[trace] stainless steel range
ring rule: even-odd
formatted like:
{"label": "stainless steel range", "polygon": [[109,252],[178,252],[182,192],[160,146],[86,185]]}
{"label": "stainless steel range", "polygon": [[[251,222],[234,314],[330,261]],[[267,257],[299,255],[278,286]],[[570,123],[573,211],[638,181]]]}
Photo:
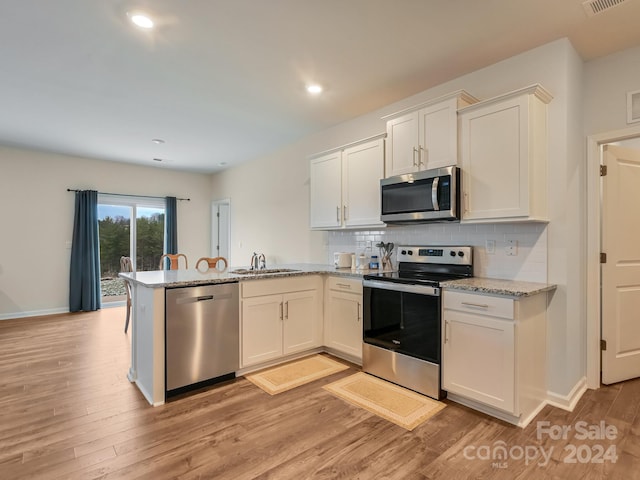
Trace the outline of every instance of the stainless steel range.
{"label": "stainless steel range", "polygon": [[398,271],[364,275],[364,302],[363,371],[437,399],[443,398],[440,382],[441,344],[441,282],[473,276],[473,247],[455,246],[400,246],[397,251]]}

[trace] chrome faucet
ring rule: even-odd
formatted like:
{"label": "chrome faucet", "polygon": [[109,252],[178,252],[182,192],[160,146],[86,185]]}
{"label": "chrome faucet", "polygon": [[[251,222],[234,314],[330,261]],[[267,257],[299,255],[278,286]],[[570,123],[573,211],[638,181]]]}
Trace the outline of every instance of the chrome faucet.
{"label": "chrome faucet", "polygon": [[251,265],[250,270],[259,270],[266,269],[266,259],[264,254],[258,254],[254,252],[251,258]]}

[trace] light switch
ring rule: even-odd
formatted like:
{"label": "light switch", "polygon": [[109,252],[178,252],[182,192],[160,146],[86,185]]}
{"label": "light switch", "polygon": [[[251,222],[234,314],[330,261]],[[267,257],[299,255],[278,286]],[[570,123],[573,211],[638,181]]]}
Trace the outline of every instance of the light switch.
{"label": "light switch", "polygon": [[485,249],[487,254],[495,254],[495,240],[491,240],[487,239],[485,242]]}

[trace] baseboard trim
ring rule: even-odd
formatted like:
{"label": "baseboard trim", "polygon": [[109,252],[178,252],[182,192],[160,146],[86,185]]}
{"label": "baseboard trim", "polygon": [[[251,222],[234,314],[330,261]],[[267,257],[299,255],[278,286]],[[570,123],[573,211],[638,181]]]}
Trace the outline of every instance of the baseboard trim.
{"label": "baseboard trim", "polygon": [[[38,310],[19,312],[0,314],[0,321],[5,320],[10,320],[23,318],[38,317],[53,315],[66,314],[70,313],[68,307],[61,307],[59,308]],[[126,301],[116,301],[114,302],[105,302],[101,304],[101,309],[113,308],[126,306]]]}
{"label": "baseboard trim", "polygon": [[0,314],[0,321],[32,317],[38,317],[61,314],[65,314],[69,313],[68,307],[60,307],[62,308],[48,309],[38,310]]}
{"label": "baseboard trim", "polygon": [[587,381],[586,377],[582,377],[567,395],[562,395],[549,391],[547,393],[547,403],[552,406],[569,411],[573,411],[573,410],[580,399],[587,389]]}

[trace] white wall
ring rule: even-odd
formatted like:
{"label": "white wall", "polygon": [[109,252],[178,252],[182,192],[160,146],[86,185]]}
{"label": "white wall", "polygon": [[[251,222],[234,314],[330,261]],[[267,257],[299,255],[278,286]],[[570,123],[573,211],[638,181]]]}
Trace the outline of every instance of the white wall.
{"label": "white wall", "polygon": [[0,318],[5,318],[68,311],[70,249],[65,246],[72,237],[74,206],[74,194],[65,189],[94,189],[102,192],[191,198],[191,202],[178,202],[178,248],[192,260],[210,255],[210,176],[184,173],[157,168],[136,166],[5,147],[0,147],[0,215],[2,230],[0,237]]}
{"label": "white wall", "polygon": [[[627,119],[627,92],[640,90],[640,45],[599,59],[586,62],[584,72],[584,89],[585,119],[584,130],[586,135],[591,135],[619,130],[631,126],[626,123]],[[637,126],[638,122],[631,125]]]}
{"label": "white wall", "polygon": [[[308,227],[308,155],[384,132],[385,126],[382,116],[459,89],[464,89],[478,98],[488,98],[539,82],[552,93],[554,98],[549,106],[550,223],[546,230],[546,244],[548,263],[548,280],[559,285],[549,306],[549,355],[553,362],[549,368],[549,390],[559,397],[566,396],[585,374],[584,341],[584,267],[585,249],[584,244],[585,212],[583,206],[584,186],[582,120],[581,110],[582,63],[568,40],[561,39],[435,87],[366,115],[306,138],[293,145],[235,169],[213,176],[213,199],[230,197],[232,207],[231,263],[248,260],[253,249],[263,251],[272,262],[314,261],[327,262],[329,253],[342,242],[334,233],[310,231]],[[482,271],[496,271],[489,256],[480,251],[483,262]],[[397,233],[402,237],[429,240],[428,235],[416,237],[411,231]],[[503,272],[505,278],[517,274],[517,268]],[[345,243],[350,246],[358,241],[357,236]],[[471,240],[476,245],[482,241],[475,237]]]}

